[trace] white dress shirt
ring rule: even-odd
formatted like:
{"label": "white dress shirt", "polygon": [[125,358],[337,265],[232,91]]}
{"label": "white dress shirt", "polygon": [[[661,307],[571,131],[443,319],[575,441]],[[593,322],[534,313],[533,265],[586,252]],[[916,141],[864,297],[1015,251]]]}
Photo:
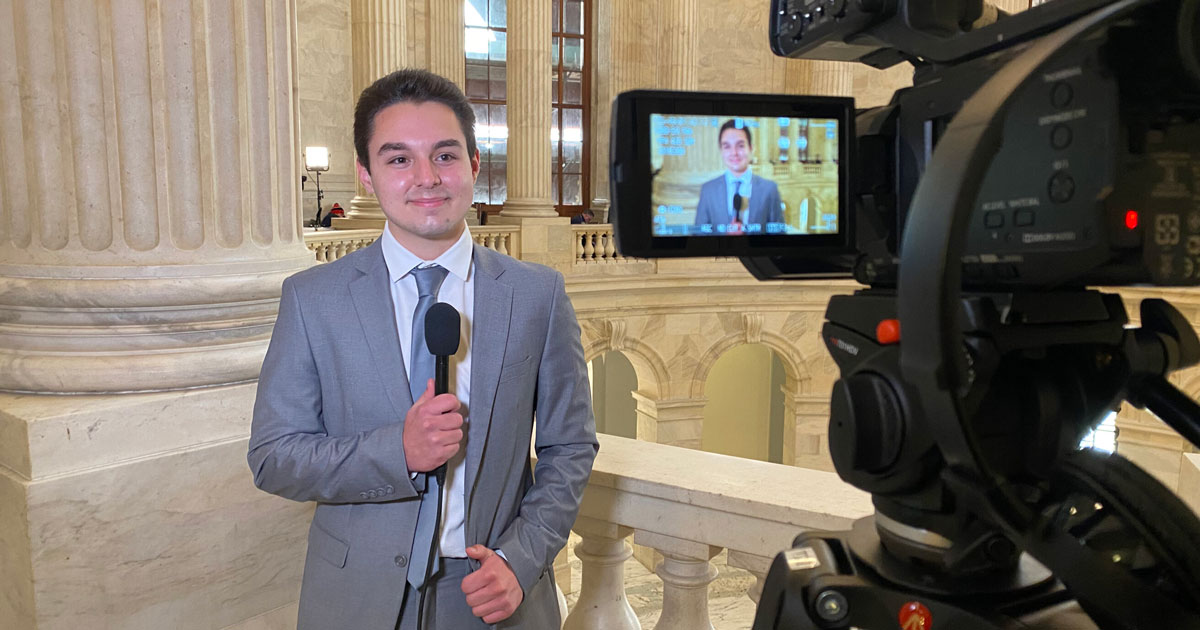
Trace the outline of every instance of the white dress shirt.
{"label": "white dress shirt", "polygon": [[[725,170],[725,176],[727,195],[726,205],[728,216],[733,216],[733,211],[736,210],[733,206],[733,201],[735,193],[739,194],[744,198],[749,198],[751,194],[751,189],[752,177],[748,168],[741,176],[736,176],[729,170]],[[749,208],[747,203],[746,208],[738,212],[738,221],[744,224],[747,223]],[[740,192],[736,183],[741,180]]]}
{"label": "white dress shirt", "polygon": [[[400,245],[389,229],[384,228],[381,245],[389,275],[397,330],[406,369],[411,367],[412,321],[418,298],[418,289],[412,269],[436,264],[446,269],[448,273],[437,294],[437,301],[452,305],[460,313],[460,341],[457,353],[450,358],[449,387],[462,404],[460,411],[464,418],[464,437],[469,416],[471,351],[470,347],[473,313],[473,242],[467,228],[453,245],[434,260],[426,262]],[[442,529],[439,547],[442,557],[465,558],[465,459],[466,441],[465,436],[460,449],[447,463],[447,472],[442,505]],[[395,375],[395,387],[408,387],[408,382]],[[415,392],[414,401],[422,392]]]}

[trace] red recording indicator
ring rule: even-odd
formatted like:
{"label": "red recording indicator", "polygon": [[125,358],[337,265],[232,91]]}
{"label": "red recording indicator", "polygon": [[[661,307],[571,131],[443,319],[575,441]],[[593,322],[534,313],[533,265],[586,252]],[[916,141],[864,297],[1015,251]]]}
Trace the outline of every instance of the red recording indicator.
{"label": "red recording indicator", "polygon": [[1127,210],[1125,214],[1125,226],[1130,230],[1136,229],[1138,226],[1138,212],[1135,210]]}
{"label": "red recording indicator", "polygon": [[928,608],[916,601],[910,601],[901,607],[899,614],[900,630],[932,630],[932,615]]}
{"label": "red recording indicator", "polygon": [[882,345],[894,344],[900,342],[900,322],[896,319],[886,319],[879,322],[876,329],[876,339]]}

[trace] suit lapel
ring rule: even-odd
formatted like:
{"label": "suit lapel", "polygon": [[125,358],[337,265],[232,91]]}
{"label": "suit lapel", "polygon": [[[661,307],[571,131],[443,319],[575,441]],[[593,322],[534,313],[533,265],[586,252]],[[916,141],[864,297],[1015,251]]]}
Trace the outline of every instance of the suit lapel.
{"label": "suit lapel", "polygon": [[[471,347],[471,386],[465,484],[468,516],[481,464],[483,460],[509,333],[512,308],[512,288],[498,280],[503,273],[498,254],[482,246],[474,245],[474,306]],[[468,532],[468,545],[472,541]]]}
{"label": "suit lapel", "polygon": [[363,274],[349,283],[349,289],[356,313],[364,332],[369,350],[377,372],[385,383],[384,390],[399,419],[412,404],[400,342],[396,328],[395,313],[387,268],[382,254],[381,238],[368,247],[364,255],[358,257],[358,269]]}

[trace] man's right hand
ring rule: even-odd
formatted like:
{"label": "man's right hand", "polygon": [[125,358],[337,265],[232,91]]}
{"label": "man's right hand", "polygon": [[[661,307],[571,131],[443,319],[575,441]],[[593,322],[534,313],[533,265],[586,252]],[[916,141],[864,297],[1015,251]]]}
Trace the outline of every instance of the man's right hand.
{"label": "man's right hand", "polygon": [[426,390],[407,412],[403,432],[403,443],[407,466],[410,472],[429,472],[444,464],[459,450],[463,437],[463,418],[459,411],[461,404],[455,395],[448,393],[434,396],[434,379],[429,379]]}

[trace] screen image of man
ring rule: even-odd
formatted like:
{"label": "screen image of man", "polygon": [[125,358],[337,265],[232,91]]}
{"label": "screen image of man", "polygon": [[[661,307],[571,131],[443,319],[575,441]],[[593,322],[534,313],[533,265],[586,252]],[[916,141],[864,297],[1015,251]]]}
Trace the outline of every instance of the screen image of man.
{"label": "screen image of man", "polygon": [[[452,82],[423,70],[400,70],[379,80],[362,92],[355,109],[354,134],[359,182],[377,197],[387,221],[382,236],[371,246],[292,276],[283,283],[279,314],[260,377],[247,458],[258,488],[295,501],[315,501],[299,603],[298,629],[415,630],[420,612],[428,629],[508,628],[538,630],[561,626],[551,563],[570,534],[598,447],[579,327],[560,272],[519,261],[473,243],[465,224],[480,166],[471,105]],[[437,301],[457,310],[462,322],[442,330],[459,339],[457,351],[449,350],[448,379],[434,378],[434,359],[424,340],[425,317]],[[535,412],[537,465],[531,471]],[[444,394],[434,387],[448,381]]]}
{"label": "screen image of man", "polygon": [[782,223],[784,219],[780,196],[777,185],[771,180],[750,173],[749,169],[752,146],[751,132],[739,119],[727,120],[720,128],[718,138],[722,160],[727,170],[723,174],[704,183],[701,187],[694,224],[698,227],[706,225],[726,225],[735,233],[747,229],[765,231],[768,223]]}

